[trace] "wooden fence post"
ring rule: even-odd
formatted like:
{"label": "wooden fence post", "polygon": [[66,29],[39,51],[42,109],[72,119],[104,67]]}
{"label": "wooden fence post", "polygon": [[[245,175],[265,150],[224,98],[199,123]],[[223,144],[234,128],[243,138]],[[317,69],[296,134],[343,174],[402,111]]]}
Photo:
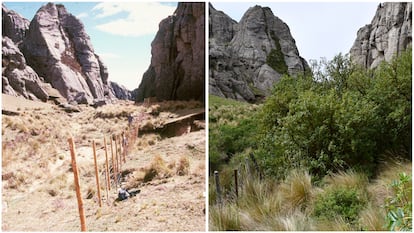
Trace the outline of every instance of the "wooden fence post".
{"label": "wooden fence post", "polygon": [[126,155],[127,151],[126,138],[125,132],[123,131],[121,140],[122,140],[121,144],[122,142],[123,154],[122,152],[123,156],[124,164],[126,163]]}
{"label": "wooden fence post", "polygon": [[121,164],[119,163],[118,152],[118,147],[117,138],[118,137],[114,136],[115,144],[115,152],[116,164],[117,170],[115,180],[115,181],[118,186],[118,174],[121,170]]}
{"label": "wooden fence post", "polygon": [[238,198],[238,170],[236,169],[234,169],[234,173],[235,185],[235,190],[236,198]]}
{"label": "wooden fence post", "polygon": [[105,151],[106,163],[106,174],[107,186],[110,191],[110,181],[109,166],[109,161],[108,157],[107,144],[106,137],[104,137],[104,147]]}
{"label": "wooden fence post", "polygon": [[96,183],[97,187],[97,192],[99,207],[102,207],[102,203],[100,189],[99,179],[98,168],[97,162],[96,149],[95,141],[93,141],[93,152],[95,168]]}
{"label": "wooden fence post", "polygon": [[218,171],[214,171],[215,181],[216,185],[216,189],[218,202],[221,206],[221,192],[219,180],[219,175]]}
{"label": "wooden fence post", "polygon": [[111,142],[110,146],[111,150],[112,164],[112,171],[114,179],[115,187],[117,187],[116,184],[116,180],[115,182],[116,178],[116,165],[114,156],[113,147],[113,143],[112,136],[110,136],[110,144]]}
{"label": "wooden fence post", "polygon": [[79,177],[78,170],[76,162],[76,155],[75,146],[73,140],[73,138],[68,138],[68,141],[70,149],[71,154],[72,168],[74,176],[74,180],[76,193],[80,218],[81,227],[81,231],[86,231],[85,214],[84,215],[83,203],[81,195],[80,187],[79,182]]}

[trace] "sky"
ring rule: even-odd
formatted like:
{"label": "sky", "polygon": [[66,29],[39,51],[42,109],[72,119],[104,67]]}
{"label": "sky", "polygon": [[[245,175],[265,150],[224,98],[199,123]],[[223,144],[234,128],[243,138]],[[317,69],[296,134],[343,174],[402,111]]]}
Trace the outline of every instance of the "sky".
{"label": "sky", "polygon": [[[143,73],[148,69],[151,59],[151,44],[158,30],[158,25],[161,20],[173,14],[177,6],[177,3],[169,2],[130,2],[54,2],[63,4],[68,12],[80,19],[84,25],[86,32],[90,37],[92,45],[96,54],[98,54],[108,68],[109,80],[123,85],[130,90],[137,88],[141,81]],[[33,18],[38,9],[48,2],[3,2],[9,10],[14,10],[29,20]]]}
{"label": "sky", "polygon": [[312,59],[320,60],[322,57],[330,60],[336,55],[340,53],[345,54],[349,52],[356,38],[358,29],[365,25],[370,23],[374,16],[379,2],[256,2],[219,2],[211,1],[214,8],[224,12],[233,19],[239,22],[245,12],[254,5],[267,6],[271,8],[273,13],[288,25],[292,35],[296,42],[300,55],[308,61]]}

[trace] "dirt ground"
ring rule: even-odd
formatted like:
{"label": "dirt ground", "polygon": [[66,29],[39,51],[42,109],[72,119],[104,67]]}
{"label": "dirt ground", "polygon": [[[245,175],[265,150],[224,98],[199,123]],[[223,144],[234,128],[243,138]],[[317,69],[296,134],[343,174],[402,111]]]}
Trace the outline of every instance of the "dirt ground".
{"label": "dirt ground", "polygon": [[[168,103],[174,106],[137,106],[130,102],[96,109],[89,107],[83,107],[80,113],[67,113],[53,105],[36,105],[35,109],[24,105],[15,111],[21,111],[19,116],[2,116],[2,231],[80,231],[79,215],[71,167],[71,160],[67,138],[72,135],[75,139],[81,187],[86,220],[87,231],[206,231],[205,206],[206,202],[205,161],[205,129],[189,130],[179,136],[164,138],[156,131],[141,134],[135,141],[130,141],[129,151],[122,169],[124,175],[122,185],[128,188],[141,191],[136,196],[123,201],[116,202],[118,187],[113,182],[107,197],[104,167],[105,155],[102,137],[128,128],[126,115],[131,113],[138,115],[138,122],[147,122],[147,126],[162,125],[164,122],[201,109],[184,108],[187,104]],[[98,206],[91,141],[96,140],[100,178],[102,207]],[[152,179],[142,179],[156,163],[158,172]],[[12,104],[9,99],[2,105]],[[108,142],[108,153],[110,158],[110,147]]]}

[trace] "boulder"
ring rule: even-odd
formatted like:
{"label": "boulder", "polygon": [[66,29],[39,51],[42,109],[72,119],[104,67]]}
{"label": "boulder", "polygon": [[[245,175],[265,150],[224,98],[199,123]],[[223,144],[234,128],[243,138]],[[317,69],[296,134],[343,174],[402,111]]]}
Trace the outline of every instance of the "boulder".
{"label": "boulder", "polygon": [[408,47],[412,45],[412,2],[388,2],[379,4],[374,17],[370,24],[364,26],[358,30],[356,39],[350,51],[350,55],[351,59],[354,63],[359,64],[367,68],[375,68],[383,61],[390,61],[393,56],[397,55]]}
{"label": "boulder", "polygon": [[186,3],[179,3],[176,10],[173,15],[168,17],[160,22],[158,31],[151,45],[152,49],[151,51],[152,55],[150,67],[144,74],[137,91],[137,101],[141,102],[148,97],[156,97],[160,100],[203,100],[205,91],[204,88],[205,56],[205,3]]}

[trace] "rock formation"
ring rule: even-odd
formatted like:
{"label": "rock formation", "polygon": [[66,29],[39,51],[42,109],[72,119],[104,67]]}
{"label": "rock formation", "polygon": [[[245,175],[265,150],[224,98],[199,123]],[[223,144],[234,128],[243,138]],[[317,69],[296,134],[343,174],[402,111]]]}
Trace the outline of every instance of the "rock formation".
{"label": "rock formation", "polygon": [[39,9],[30,24],[29,30],[22,44],[22,49],[28,63],[35,71],[54,87],[59,90],[62,95],[70,101],[75,101],[78,103],[92,103],[93,99],[103,99],[110,94],[108,82],[108,75],[99,58],[94,52],[89,37],[86,33],[82,23],[74,16],[68,13],[63,5],[49,3]]}
{"label": "rock formation", "polygon": [[37,74],[31,67],[27,66],[24,56],[9,37],[3,37],[2,40],[2,92],[9,95],[18,96],[20,95],[28,99],[35,100],[48,101],[48,94],[42,86],[42,81]]}
{"label": "rock formation", "polygon": [[13,11],[9,10],[2,4],[2,93],[15,96],[19,96],[19,95],[32,100],[48,101],[48,94],[42,86],[43,81],[32,68],[26,65],[26,60],[18,47],[22,42],[29,28],[29,21]]}
{"label": "rock formation", "polygon": [[16,45],[20,44],[23,40],[29,28],[30,21],[22,17],[22,16],[15,12],[11,10],[8,10],[2,3],[2,37],[6,36],[10,38]]}
{"label": "rock formation", "polygon": [[134,100],[132,94],[132,92],[130,91],[125,87],[121,85],[114,82],[110,81],[111,89],[115,97],[119,99],[128,100]]}
{"label": "rock formation", "polygon": [[56,89],[69,103],[76,103],[91,104],[116,98],[123,99],[131,99],[131,92],[124,87],[109,81],[107,68],[97,54],[95,54],[89,38],[80,20],[66,11],[63,5],[48,3],[39,9],[31,22],[2,5],[2,90],[3,94],[20,95],[30,99],[46,101],[50,98],[54,99],[59,98],[60,104],[62,97],[56,97]]}
{"label": "rock formation", "polygon": [[273,14],[270,8],[257,6],[250,8],[244,15],[239,23],[237,23],[221,11],[218,11],[210,4],[209,25],[210,29],[209,42],[209,57],[210,61],[209,78],[209,93],[223,97],[245,101],[254,102],[269,94],[272,87],[280,78],[284,74],[294,75],[305,72],[308,66],[305,60],[300,56],[293,38],[287,25],[281,20]]}
{"label": "rock formation", "polygon": [[204,87],[205,59],[205,3],[178,3],[177,8],[173,15],[161,21],[159,25],[159,29],[152,43],[152,54],[151,63],[148,69],[144,74],[137,91],[137,101],[143,101],[144,98],[151,97],[155,97],[159,100],[203,100],[205,93]]}
{"label": "rock formation", "polygon": [[366,25],[358,30],[357,37],[350,51],[350,58],[356,63],[368,68],[374,68],[379,65],[382,61],[390,61],[393,56],[398,54],[412,44],[412,2],[388,2],[379,5],[371,24]]}

